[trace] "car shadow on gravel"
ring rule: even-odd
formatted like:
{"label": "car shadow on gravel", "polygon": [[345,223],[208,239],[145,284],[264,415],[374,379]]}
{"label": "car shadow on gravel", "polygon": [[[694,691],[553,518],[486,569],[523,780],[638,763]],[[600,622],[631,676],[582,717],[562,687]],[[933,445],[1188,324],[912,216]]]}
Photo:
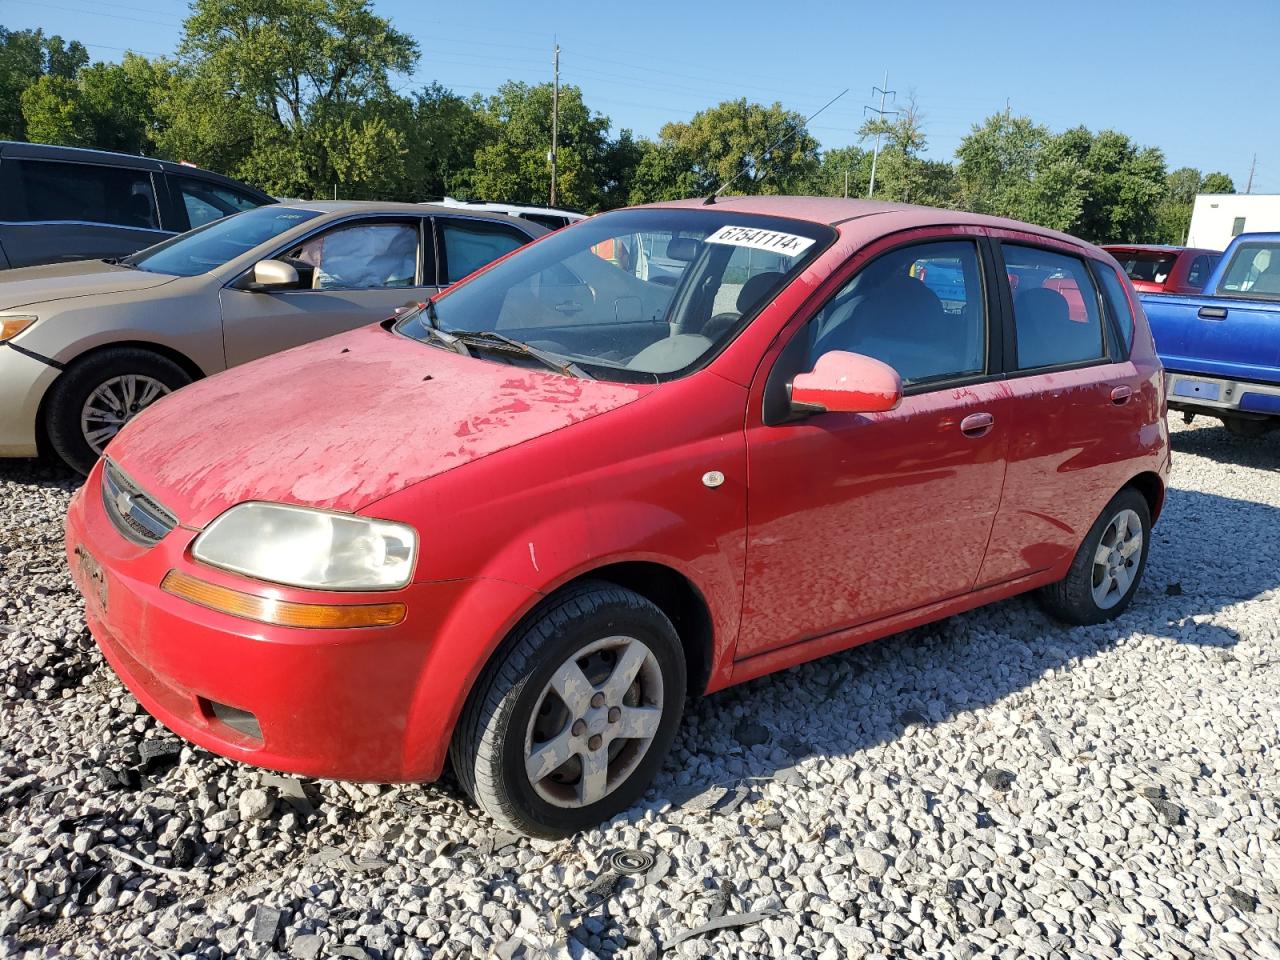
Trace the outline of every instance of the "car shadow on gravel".
{"label": "car shadow on gravel", "polygon": [[[1171,431],[1170,438],[1174,456],[1186,454],[1204,457],[1220,463],[1274,471],[1280,470],[1280,429],[1258,437],[1241,437],[1233,435],[1215,421],[1209,420],[1202,426],[1185,427]],[[1176,473],[1177,463],[1175,458],[1174,469]]]}
{"label": "car shadow on gravel", "polygon": [[625,816],[686,804],[695,809],[710,802],[714,808],[750,799],[753,779],[804,779],[793,767],[810,757],[845,757],[856,763],[859,754],[908,734],[996,704],[1007,710],[1035,707],[1029,687],[1051,672],[1076,670],[1130,637],[1146,635],[1177,643],[1219,649],[1216,655],[1229,658],[1239,636],[1221,612],[1280,586],[1280,508],[1173,487],[1156,528],[1143,583],[1133,605],[1116,621],[1088,627],[1069,627],[1050,619],[1029,596],[1018,597],[823,658],[690,702],[670,760],[642,804]]}
{"label": "car shadow on gravel", "polygon": [[0,482],[9,482],[44,488],[51,488],[72,491],[83,484],[84,478],[63,464],[52,459],[0,459]]}

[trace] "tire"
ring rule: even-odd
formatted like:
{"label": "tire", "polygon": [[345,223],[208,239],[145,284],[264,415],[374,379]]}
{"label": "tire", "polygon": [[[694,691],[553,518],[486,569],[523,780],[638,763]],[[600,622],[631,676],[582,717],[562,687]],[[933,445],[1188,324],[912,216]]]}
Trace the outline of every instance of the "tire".
{"label": "tire", "polygon": [[[455,729],[450,757],[458,780],[475,802],[501,826],[526,835],[550,839],[565,837],[602,822],[631,806],[643,793],[662,764],[680,722],[686,687],[686,665],[680,641],[671,621],[657,606],[631,590],[593,580],[554,596],[518,626],[479,677]],[[551,688],[554,680],[565,689],[574,662],[591,686],[577,688],[579,709],[575,710]],[[620,700],[608,682],[623,664],[635,664],[634,679]],[[550,772],[535,781],[528,771],[531,758],[540,749]],[[638,739],[614,735],[626,724],[647,735]],[[594,771],[604,762],[605,778],[586,776],[586,766],[595,757]]]}
{"label": "tire", "polygon": [[1222,422],[1226,430],[1234,436],[1249,438],[1255,438],[1264,436],[1277,426],[1272,420],[1235,417],[1225,417]]}
{"label": "tire", "polygon": [[[1109,502],[1085,538],[1064,580],[1038,589],[1036,596],[1042,607],[1051,615],[1064,622],[1077,625],[1097,624],[1119,616],[1131,602],[1142,579],[1151,540],[1151,524],[1149,506],[1144,496],[1132,488],[1124,488]],[[1109,546],[1115,523],[1128,514],[1130,521],[1127,528],[1132,529],[1135,521],[1141,536],[1140,546],[1134,551],[1138,557],[1124,557],[1116,569],[1122,566],[1131,577],[1121,591],[1120,580],[1115,577],[1105,599],[1100,601],[1095,585],[1102,589],[1108,576],[1109,559],[1099,577],[1100,549],[1106,538]]]}
{"label": "tire", "polygon": [[[52,449],[68,466],[82,474],[88,474],[102,452],[93,445],[104,446],[114,434],[102,436],[101,431],[117,429],[156,399],[191,382],[192,378],[183,368],[168,358],[142,348],[120,347],[106,349],[72,363],[55,382],[49,392],[46,416],[46,429]],[[131,396],[145,402],[119,413],[103,399],[97,400],[92,410],[111,413],[120,417],[120,422],[114,425],[95,418],[87,422],[100,424],[93,440],[86,432],[81,419],[89,412],[88,401],[101,389],[105,389],[114,400],[122,402]]]}

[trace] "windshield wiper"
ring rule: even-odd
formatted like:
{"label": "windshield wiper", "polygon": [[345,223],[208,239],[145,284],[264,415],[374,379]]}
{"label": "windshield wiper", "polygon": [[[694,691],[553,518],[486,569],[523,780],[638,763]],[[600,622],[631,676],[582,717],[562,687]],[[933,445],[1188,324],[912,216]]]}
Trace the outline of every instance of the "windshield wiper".
{"label": "windshield wiper", "polygon": [[126,259],[117,257],[111,257],[107,258],[101,258],[101,262],[110,265],[114,265],[124,267],[130,269],[138,269],[136,264],[126,261]]}
{"label": "windshield wiper", "polygon": [[529,356],[537,360],[550,369],[581,379],[596,379],[574,362],[540,350],[523,342],[493,331],[451,331],[449,335],[467,345],[508,351]]}

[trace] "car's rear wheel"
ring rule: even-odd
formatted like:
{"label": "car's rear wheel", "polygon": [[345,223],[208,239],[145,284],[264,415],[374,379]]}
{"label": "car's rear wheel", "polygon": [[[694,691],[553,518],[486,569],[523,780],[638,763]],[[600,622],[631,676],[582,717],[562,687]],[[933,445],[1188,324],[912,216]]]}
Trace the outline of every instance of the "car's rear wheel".
{"label": "car's rear wheel", "polygon": [[1149,547],[1151,526],[1149,506],[1144,496],[1133,488],[1125,488],[1111,500],[1087,535],[1064,579],[1040,589],[1037,594],[1042,606],[1052,615],[1071,624],[1093,624],[1114,618],[1126,609],[1135,594],[1144,571]]}
{"label": "car's rear wheel", "polygon": [[522,833],[545,838],[563,837],[606,820],[635,803],[660,767],[679,723],[685,694],[686,668],[678,636],[668,617],[655,605],[633,591],[594,581],[557,596],[521,626],[480,677],[455,730],[451,753],[453,767],[464,788],[496,822]]}
{"label": "car's rear wheel", "polygon": [[1223,418],[1223,424],[1226,430],[1236,436],[1251,438],[1263,436],[1276,428],[1277,424],[1274,419],[1252,418],[1229,416]]}
{"label": "car's rear wheel", "polygon": [[165,357],[142,348],[120,347],[98,352],[75,362],[61,375],[50,390],[47,407],[47,430],[50,444],[63,461],[83,475],[89,472],[107,444],[129,420],[161,397],[191,382],[191,377],[180,365]]}

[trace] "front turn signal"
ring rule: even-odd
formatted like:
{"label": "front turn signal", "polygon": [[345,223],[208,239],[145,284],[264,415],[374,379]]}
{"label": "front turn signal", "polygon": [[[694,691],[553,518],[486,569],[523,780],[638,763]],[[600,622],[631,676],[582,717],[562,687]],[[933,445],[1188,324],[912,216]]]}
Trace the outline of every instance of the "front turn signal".
{"label": "front turn signal", "polygon": [[0,314],[0,343],[6,342],[25,330],[37,321],[38,317],[34,315],[18,314]]}
{"label": "front turn signal", "polygon": [[161,586],[164,591],[204,607],[235,616],[270,624],[298,628],[337,629],[396,625],[405,619],[406,605],[399,602],[364,604],[324,604],[287,601],[263,597],[207,582],[172,569],[165,576]]}

